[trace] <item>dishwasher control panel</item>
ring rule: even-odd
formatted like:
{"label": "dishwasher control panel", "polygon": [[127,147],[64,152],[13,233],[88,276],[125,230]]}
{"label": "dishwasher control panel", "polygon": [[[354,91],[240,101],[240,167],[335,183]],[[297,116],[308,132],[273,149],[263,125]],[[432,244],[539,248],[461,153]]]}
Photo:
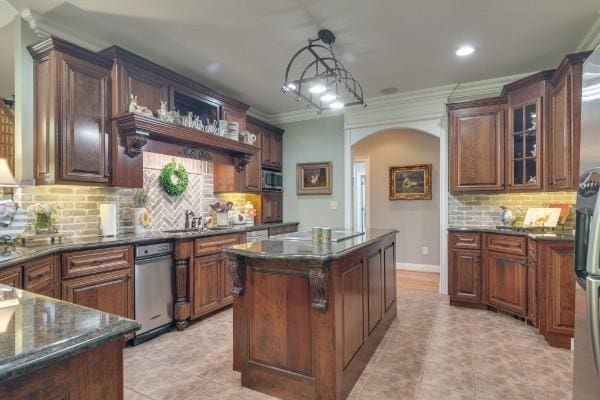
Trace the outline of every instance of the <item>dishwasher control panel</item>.
{"label": "dishwasher control panel", "polygon": [[173,246],[171,242],[166,242],[162,243],[158,243],[146,245],[141,245],[136,247],[135,254],[135,258],[142,258],[155,256],[159,255],[172,253],[173,249]]}

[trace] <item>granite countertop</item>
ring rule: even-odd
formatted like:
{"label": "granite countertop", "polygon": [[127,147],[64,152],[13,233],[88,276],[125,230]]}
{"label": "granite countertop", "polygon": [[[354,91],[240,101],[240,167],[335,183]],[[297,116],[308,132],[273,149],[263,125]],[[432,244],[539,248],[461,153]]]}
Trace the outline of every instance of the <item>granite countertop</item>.
{"label": "granite countertop", "polygon": [[535,240],[566,241],[575,241],[575,230],[556,230],[548,232],[530,232],[523,230],[500,229],[500,228],[492,226],[451,226],[446,229],[451,232],[470,231],[504,234],[509,235],[525,236]]}
{"label": "granite countertop", "polygon": [[[396,234],[398,230],[382,229],[368,229],[365,233],[337,242],[314,243],[311,239],[306,240],[302,239],[297,239],[298,235],[285,235],[275,236],[269,239],[253,243],[248,243],[227,247],[223,250],[229,254],[254,258],[271,259],[299,260],[325,262],[339,258],[357,249],[373,243],[386,236]],[[310,238],[310,233],[306,235]]]}
{"label": "granite countertop", "polygon": [[22,375],[116,339],[140,328],[139,322],[85,307],[39,295],[0,284],[0,382]]}
{"label": "granite countertop", "polygon": [[220,228],[203,231],[174,232],[156,231],[143,234],[128,233],[119,235],[115,237],[86,237],[73,239],[65,238],[62,243],[37,245],[24,247],[18,246],[14,252],[7,256],[0,256],[0,269],[24,263],[43,256],[50,255],[61,252],[80,250],[110,246],[147,243],[165,240],[172,240],[186,238],[191,238],[206,237],[226,234],[243,232],[247,232],[298,224],[298,222],[283,222],[281,223],[272,223],[256,225],[234,225],[228,228]]}

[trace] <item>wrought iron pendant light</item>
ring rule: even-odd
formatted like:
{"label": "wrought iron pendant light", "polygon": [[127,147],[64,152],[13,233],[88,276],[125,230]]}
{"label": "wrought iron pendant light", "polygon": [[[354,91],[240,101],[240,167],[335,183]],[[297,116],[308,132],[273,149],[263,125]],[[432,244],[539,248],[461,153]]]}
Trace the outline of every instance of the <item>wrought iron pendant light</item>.
{"label": "wrought iron pendant light", "polygon": [[295,93],[297,101],[306,101],[308,107],[314,107],[319,114],[326,109],[339,109],[350,106],[361,105],[365,106],[362,87],[335,56],[332,45],[335,41],[335,36],[330,30],[319,30],[317,38],[308,40],[308,45],[297,51],[291,59],[286,69],[284,83],[282,87],[282,93]]}

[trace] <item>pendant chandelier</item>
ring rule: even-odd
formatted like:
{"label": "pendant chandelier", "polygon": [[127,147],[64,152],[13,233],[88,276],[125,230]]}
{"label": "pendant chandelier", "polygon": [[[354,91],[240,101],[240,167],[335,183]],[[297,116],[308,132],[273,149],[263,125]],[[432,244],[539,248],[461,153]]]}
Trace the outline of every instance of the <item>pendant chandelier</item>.
{"label": "pendant chandelier", "polygon": [[297,102],[304,100],[307,104],[307,108],[314,107],[319,115],[324,109],[341,109],[348,106],[361,105],[365,106],[362,87],[335,56],[332,45],[335,41],[335,36],[330,30],[319,30],[317,39],[308,39],[308,45],[297,51],[291,59],[286,69],[285,78],[282,88],[282,92],[295,94]]}

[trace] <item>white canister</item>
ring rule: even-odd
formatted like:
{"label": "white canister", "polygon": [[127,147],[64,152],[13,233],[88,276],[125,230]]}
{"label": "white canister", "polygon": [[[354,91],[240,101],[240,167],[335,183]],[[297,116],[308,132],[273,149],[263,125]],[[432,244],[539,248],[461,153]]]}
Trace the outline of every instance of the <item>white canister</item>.
{"label": "white canister", "polygon": [[222,212],[224,213],[217,213],[217,225],[222,227],[225,226],[229,226],[229,217],[227,212]]}
{"label": "white canister", "polygon": [[99,232],[100,236],[116,236],[118,231],[118,211],[116,203],[103,203],[99,205]]}
{"label": "white canister", "polygon": [[146,208],[142,207],[139,207],[134,209],[134,232],[137,234],[142,234],[147,232],[147,230],[142,223],[142,215],[146,212]]}

